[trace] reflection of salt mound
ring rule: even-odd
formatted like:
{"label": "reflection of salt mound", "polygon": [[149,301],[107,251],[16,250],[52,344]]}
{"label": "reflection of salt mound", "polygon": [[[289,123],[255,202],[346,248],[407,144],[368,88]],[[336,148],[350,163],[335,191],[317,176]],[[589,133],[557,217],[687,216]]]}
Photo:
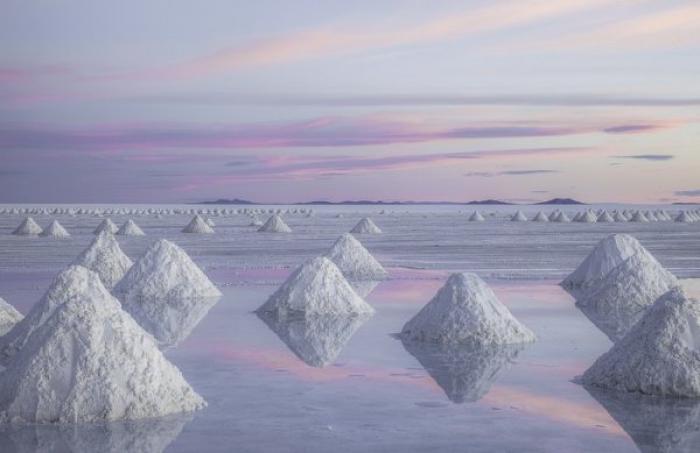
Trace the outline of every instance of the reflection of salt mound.
{"label": "reflection of salt mound", "polygon": [[176,439],[184,427],[192,418],[192,414],[179,414],[163,417],[140,420],[127,420],[111,422],[80,424],[82,425],[12,424],[0,425],[0,445],[4,446],[8,452],[21,453],[91,452],[110,453],[161,453]]}
{"label": "reflection of salt mound", "polygon": [[62,238],[66,238],[71,236],[65,229],[57,220],[53,220],[40,234],[40,236],[47,237]]}
{"label": "reflection of salt mound", "polygon": [[292,230],[283,220],[278,214],[273,214],[258,230],[258,232],[283,233],[290,233]]}
{"label": "reflection of salt mound", "polygon": [[114,236],[106,232],[102,232],[92,242],[89,247],[82,252],[72,264],[85,267],[97,273],[105,286],[109,289],[113,288],[119,280],[121,280],[126,272],[131,267],[133,263],[123,252]]}
{"label": "reflection of salt mound", "polygon": [[0,377],[0,422],[73,423],[154,417],[199,409],[207,403],[189,387],[177,368],[165,359],[152,340],[121,307],[120,303],[104,287],[96,274],[86,269],[75,266],[62,273],[57,280],[67,283],[66,292],[59,295],[52,313],[38,325]]}
{"label": "reflection of salt mound", "polygon": [[106,231],[107,232],[113,234],[115,234],[118,230],[117,226],[108,218],[102,221],[94,231],[93,233],[95,234],[99,234]]}
{"label": "reflection of salt mound", "polygon": [[468,220],[471,221],[483,222],[485,220],[482,214],[478,211],[474,211],[471,215]]}
{"label": "reflection of salt mound", "polygon": [[502,369],[507,369],[522,349],[522,345],[518,345],[436,344],[408,341],[402,340],[403,345],[407,352],[414,356],[442,389],[450,400],[455,403],[474,402],[486,395]]}
{"label": "reflection of salt mound", "polygon": [[183,233],[202,234],[210,234],[215,232],[204,220],[200,215],[195,215],[189,223],[189,224],[184,227],[182,231]]}
{"label": "reflection of salt mound", "polygon": [[318,257],[308,261],[294,271],[276,292],[272,294],[264,305],[258,308],[257,312],[268,312],[275,313],[280,317],[301,313],[312,314],[352,314],[373,313],[374,309],[355,293],[351,286],[334,263],[325,257]]}
{"label": "reflection of salt mound", "polygon": [[363,281],[349,281],[350,285],[356,293],[358,295],[363,298],[367,297],[375,288],[379,285],[380,281],[374,280],[365,280]]}
{"label": "reflection of salt mound", "polygon": [[118,235],[133,236],[144,236],[145,234],[141,228],[131,219],[128,219],[119,229],[116,234]]}
{"label": "reflection of salt mound", "polygon": [[124,299],[173,299],[219,297],[221,293],[201,270],[181,248],[169,241],[162,239],[153,244],[139,260],[135,263],[114,288],[114,293],[124,295]]}
{"label": "reflection of salt mound", "polygon": [[658,299],[631,330],[606,353],[599,358],[581,377],[581,383],[623,391],[638,392],[654,395],[685,397],[700,397],[700,304],[697,300],[689,299],[679,287],[670,291]]}
{"label": "reflection of salt mound", "polygon": [[488,285],[475,274],[467,273],[457,273],[451,275],[445,284],[422,310],[405,324],[400,336],[407,340],[440,343],[510,344],[535,341],[535,336],[527,327],[523,326],[497,298]]}
{"label": "reflection of salt mound", "polygon": [[378,280],[386,277],[386,272],[379,262],[375,259],[363,245],[349,233],[345,233],[339,238],[325,255],[328,258],[336,264],[346,278],[353,280]]}
{"label": "reflection of salt mound", "polygon": [[15,324],[23,318],[22,314],[18,311],[11,305],[4,300],[5,299],[0,298],[0,337],[6,333],[13,328]]}
{"label": "reflection of salt mound", "polygon": [[525,222],[528,220],[527,218],[522,211],[518,210],[511,218],[510,220],[514,222]]}
{"label": "reflection of salt mound", "polygon": [[653,259],[651,256],[634,237],[624,234],[614,234],[607,237],[598,243],[593,250],[578,267],[578,268],[562,281],[562,286],[569,288],[583,287],[590,286],[597,282],[605,276],[616,267],[633,255],[638,254],[648,255],[648,258]]}
{"label": "reflection of salt mound", "polygon": [[540,211],[533,217],[532,221],[537,222],[549,222],[549,218],[541,211]]}
{"label": "reflection of salt mound", "polygon": [[296,316],[285,318],[280,318],[265,312],[258,311],[258,315],[265,323],[287,346],[297,357],[310,366],[321,368],[334,363],[344,347],[357,330],[372,315],[368,313],[357,315],[325,315],[313,314],[305,316]]}
{"label": "reflection of salt mound", "polygon": [[700,402],[693,399],[683,399],[649,396],[641,396],[633,393],[609,391],[593,387],[585,388],[592,396],[628,434],[643,453],[696,453],[700,444]]}
{"label": "reflection of salt mound", "polygon": [[30,217],[26,217],[22,222],[12,233],[13,235],[24,236],[33,236],[38,235],[42,232],[42,228]]}
{"label": "reflection of salt mound", "polygon": [[219,299],[210,297],[208,298],[166,299],[132,300],[127,298],[124,302],[124,309],[131,314],[141,327],[153,336],[161,348],[166,348],[175,346],[188,337],[192,331]]}
{"label": "reflection of salt mound", "polygon": [[369,218],[365,217],[358,222],[351,230],[350,233],[361,234],[381,234],[382,230]]}

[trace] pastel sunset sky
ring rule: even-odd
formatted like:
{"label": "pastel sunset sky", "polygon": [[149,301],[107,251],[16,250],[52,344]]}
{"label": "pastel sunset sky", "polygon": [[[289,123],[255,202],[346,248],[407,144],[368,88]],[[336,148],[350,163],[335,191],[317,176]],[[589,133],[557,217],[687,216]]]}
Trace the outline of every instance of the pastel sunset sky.
{"label": "pastel sunset sky", "polygon": [[565,0],[442,1],[396,0],[351,1],[123,0],[111,2],[88,0],[4,0],[0,17],[0,202],[185,202],[235,197],[264,202],[371,199],[464,201],[487,198],[526,202],[567,196],[591,202],[649,202],[700,201],[700,3],[696,0]]}

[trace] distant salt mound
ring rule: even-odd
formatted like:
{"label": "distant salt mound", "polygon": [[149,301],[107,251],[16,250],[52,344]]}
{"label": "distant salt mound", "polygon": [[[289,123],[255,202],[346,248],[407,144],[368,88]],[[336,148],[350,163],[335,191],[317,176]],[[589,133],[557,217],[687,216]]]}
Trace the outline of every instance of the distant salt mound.
{"label": "distant salt mound", "polygon": [[13,235],[24,236],[34,236],[38,235],[42,232],[42,228],[34,221],[32,217],[26,217],[22,222],[12,233]]}
{"label": "distant salt mound", "polygon": [[482,222],[485,220],[482,214],[478,211],[474,211],[471,215],[468,220],[474,222],[474,221],[478,222]]}
{"label": "distant salt mound", "polygon": [[65,229],[58,221],[54,219],[39,235],[45,237],[62,238],[66,238],[71,236]]}
{"label": "distant salt mound", "polygon": [[281,233],[288,233],[292,232],[291,228],[287,225],[279,215],[273,214],[258,230],[258,232]]}
{"label": "distant salt mound", "polygon": [[68,292],[58,299],[52,314],[39,324],[4,372],[0,376],[0,422],[52,423],[79,423],[155,417],[196,410],[206,405],[203,399],[193,391],[178,369],[167,360],[157,348],[151,336],[144,332],[109,293],[96,274],[83,268],[73,267],[64,272],[70,274]]}
{"label": "distant salt mound", "polygon": [[386,271],[382,266],[358,240],[348,233],[345,233],[337,240],[325,255],[329,259],[336,264],[346,278],[350,280],[380,280],[386,277]]}
{"label": "distant salt mound", "polygon": [[263,225],[263,222],[257,218],[253,218],[250,223],[249,226],[260,227]]}
{"label": "distant salt mound", "polygon": [[655,260],[634,237],[626,234],[613,234],[600,241],[577,269],[564,279],[561,284],[567,288],[575,288],[588,287],[598,282],[614,269],[635,254],[644,254],[649,256],[649,259]]}
{"label": "distant salt mound", "polygon": [[615,222],[615,219],[610,214],[610,213],[604,210],[597,218],[597,222],[602,223],[611,223]]}
{"label": "distant salt mound", "polygon": [[206,221],[207,224],[211,227],[215,227],[216,225],[216,224],[211,218],[207,218]]}
{"label": "distant salt mound", "polygon": [[108,289],[112,289],[123,277],[133,264],[130,258],[123,253],[115,237],[111,234],[105,231],[97,236],[88,247],[76,259],[72,264],[82,266],[97,273],[103,283]]}
{"label": "distant salt mound", "polygon": [[220,297],[221,293],[201,270],[181,248],[169,241],[162,239],[153,244],[137,262],[129,270],[114,288],[114,292],[126,299],[142,300]]}
{"label": "distant salt mound", "polygon": [[350,232],[354,234],[381,234],[382,231],[369,217],[365,217],[358,222],[351,230]]}
{"label": "distant salt mound", "polygon": [[374,309],[359,296],[355,292],[336,265],[326,257],[318,257],[308,261],[293,272],[290,276],[281,286],[257,311],[271,313],[279,317],[309,314],[344,315],[370,313],[374,313]]}
{"label": "distant salt mound", "polygon": [[445,284],[422,310],[405,324],[401,333],[401,339],[433,343],[509,344],[532,342],[536,337],[528,328],[521,324],[499,300],[487,284],[476,275],[471,273],[456,273],[451,275]]}
{"label": "distant salt mound", "polygon": [[189,224],[184,227],[182,231],[183,233],[202,234],[210,234],[215,232],[206,222],[201,216],[197,214],[192,219]]}
{"label": "distant salt mound", "polygon": [[675,222],[682,223],[692,223],[694,220],[688,212],[683,210],[678,215],[675,219]]}
{"label": "distant salt mound", "polygon": [[532,221],[537,222],[549,222],[549,219],[546,214],[545,214],[541,211],[540,211],[533,217]]}
{"label": "distant salt mound", "polygon": [[648,223],[649,221],[641,211],[636,211],[631,217],[629,220],[631,222],[644,223]]}
{"label": "distant salt mound", "polygon": [[119,229],[116,234],[118,235],[131,236],[144,236],[145,234],[143,231],[132,219],[128,219]]}
{"label": "distant salt mound", "polygon": [[552,221],[554,222],[561,223],[570,223],[571,219],[563,212],[559,212]]}
{"label": "distant salt mound", "polygon": [[581,223],[595,223],[597,222],[597,218],[596,214],[589,210],[585,211],[587,212],[581,213],[577,221]]}
{"label": "distant salt mound", "polygon": [[627,222],[628,220],[623,213],[619,212],[615,212],[613,218],[615,222]]}
{"label": "distant salt mound", "polygon": [[510,220],[514,222],[525,222],[528,220],[524,213],[522,211],[518,210],[511,218]]}
{"label": "distant salt mound", "polygon": [[111,219],[107,218],[102,221],[94,231],[93,233],[95,234],[99,234],[106,231],[107,232],[111,234],[115,234],[118,230],[117,226],[113,223]]}
{"label": "distant salt mound", "polygon": [[4,300],[5,299],[0,298],[0,336],[5,335],[9,331],[23,318],[22,314],[18,311],[11,305]]}
{"label": "distant salt mound", "polygon": [[584,384],[630,392],[679,397],[700,397],[700,306],[697,300],[688,298],[681,288],[675,288],[662,296],[650,307],[636,325],[606,353],[599,358],[583,375],[580,380]]}

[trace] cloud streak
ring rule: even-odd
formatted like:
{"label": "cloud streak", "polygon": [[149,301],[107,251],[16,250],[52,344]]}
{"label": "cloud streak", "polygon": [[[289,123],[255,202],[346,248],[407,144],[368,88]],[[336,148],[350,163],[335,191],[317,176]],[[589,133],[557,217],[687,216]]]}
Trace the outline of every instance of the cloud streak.
{"label": "cloud streak", "polygon": [[632,159],[652,161],[665,161],[673,159],[676,156],[667,154],[640,154],[636,155],[623,155],[611,156],[615,158],[626,159]]}
{"label": "cloud streak", "polygon": [[532,175],[547,174],[558,173],[560,172],[555,170],[541,169],[534,169],[530,170],[512,170],[496,172],[469,172],[464,174],[464,176],[469,177],[486,177],[509,176],[527,176]]}
{"label": "cloud streak", "polygon": [[699,197],[700,195],[700,189],[694,189],[692,190],[685,190],[675,191],[674,194],[678,196],[691,197]]}

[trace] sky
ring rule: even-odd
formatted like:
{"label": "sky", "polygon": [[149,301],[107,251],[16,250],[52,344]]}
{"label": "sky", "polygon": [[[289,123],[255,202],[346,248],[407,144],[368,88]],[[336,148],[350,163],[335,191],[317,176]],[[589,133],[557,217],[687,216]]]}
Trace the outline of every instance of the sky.
{"label": "sky", "polygon": [[235,197],[262,202],[369,200],[462,201],[492,198],[524,203],[568,196],[587,202],[700,202],[700,5],[699,1],[655,0],[346,1],[128,0],[95,2],[91,0],[4,0],[0,24],[0,202],[49,203],[181,203]]}

